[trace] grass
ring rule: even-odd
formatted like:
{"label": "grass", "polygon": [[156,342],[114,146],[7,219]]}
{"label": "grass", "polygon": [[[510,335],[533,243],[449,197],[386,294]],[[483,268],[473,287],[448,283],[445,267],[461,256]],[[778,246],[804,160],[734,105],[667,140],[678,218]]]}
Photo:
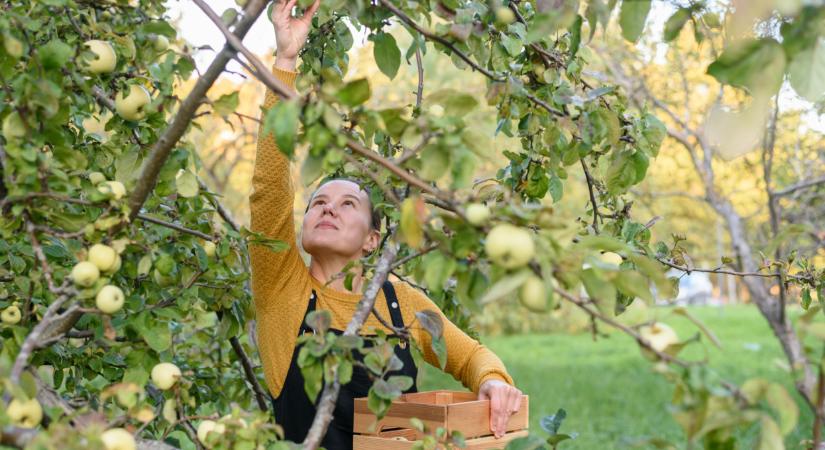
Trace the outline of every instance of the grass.
{"label": "grass", "polygon": [[[590,334],[570,335],[524,335],[493,337],[483,340],[504,362],[520,389],[530,395],[530,426],[532,431],[542,434],[538,420],[562,407],[567,411],[567,418],[562,427],[561,432],[579,432],[578,439],[560,445],[561,449],[597,449],[601,450],[633,448],[629,443],[633,438],[654,437],[664,438],[684,448],[685,436],[667,409],[674,388],[662,376],[652,372],[650,363],[642,357],[636,344],[629,337],[615,333],[594,342]],[[813,418],[793,388],[789,376],[776,362],[784,360],[780,346],[754,306],[735,306],[723,308],[697,307],[690,311],[715,332],[724,347],[720,350],[710,345],[706,345],[711,367],[724,379],[738,383],[750,378],[759,377],[782,383],[793,395],[800,407],[800,420],[795,431],[785,438],[787,448],[799,448],[800,439],[809,438]],[[419,389],[462,389],[450,376],[431,367],[422,370]],[[674,327],[683,339],[696,333],[697,328],[680,316],[667,316],[669,309],[659,309],[658,316]],[[757,430],[751,429],[740,434],[742,449],[756,448]],[[705,352],[702,345],[693,345],[681,355],[687,358],[701,358]]]}

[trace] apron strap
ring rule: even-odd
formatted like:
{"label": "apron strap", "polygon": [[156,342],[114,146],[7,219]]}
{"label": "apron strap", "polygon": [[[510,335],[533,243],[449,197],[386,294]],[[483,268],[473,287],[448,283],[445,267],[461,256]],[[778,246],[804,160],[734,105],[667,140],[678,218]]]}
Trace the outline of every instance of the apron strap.
{"label": "apron strap", "polygon": [[385,297],[393,326],[397,328],[404,328],[404,323],[396,293],[392,284],[390,281],[385,281],[382,287]]}
{"label": "apron strap", "polygon": [[308,305],[302,320],[301,325],[299,332],[299,335],[303,333],[309,332],[310,333],[314,332],[306,323],[306,316],[311,312],[315,311],[317,302],[317,295],[314,289],[313,289],[309,298]]}

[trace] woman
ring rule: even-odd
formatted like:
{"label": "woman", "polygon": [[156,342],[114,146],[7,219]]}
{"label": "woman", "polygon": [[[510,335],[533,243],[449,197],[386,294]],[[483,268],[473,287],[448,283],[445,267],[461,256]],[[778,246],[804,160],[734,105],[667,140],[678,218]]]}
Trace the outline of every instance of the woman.
{"label": "woman", "polygon": [[[304,391],[301,372],[296,362],[296,340],[299,333],[307,331],[304,320],[307,313],[317,308],[331,311],[333,329],[341,330],[346,327],[361,296],[363,279],[357,275],[352,281],[351,290],[346,289],[341,277],[335,277],[350,261],[358,260],[379,246],[380,226],[367,193],[355,182],[337,179],[324,183],[313,193],[303,220],[300,244],[312,258],[308,269],[297,250],[293,218],[294,189],[290,177],[290,163],[277,148],[273,137],[260,131],[250,201],[252,230],[290,244],[290,249],[275,253],[261,246],[251,246],[252,287],[256,308],[258,345],[267,383],[274,400],[276,421],[284,427],[286,439],[303,442],[315,413],[315,407]],[[481,398],[491,400],[490,429],[497,438],[505,434],[508,417],[519,410],[521,394],[497,356],[464,333],[442,315],[447,353],[446,370]],[[290,87],[294,87],[297,54],[306,41],[311,19],[320,4],[316,2],[300,19],[290,14],[297,0],[278,0],[272,10],[278,51],[273,73]],[[415,312],[427,309],[440,312],[437,306],[422,293],[401,282],[386,282],[376,301],[375,308],[381,316],[391,318],[395,326],[413,323]],[[352,436],[352,399],[366,396],[370,384],[366,373],[355,373],[351,383],[342,387],[333,420],[322,445],[329,449],[351,448]],[[425,361],[437,365],[437,357],[431,350],[430,335],[416,324],[410,328],[411,336],[423,350]],[[416,370],[407,346],[394,349],[404,365],[401,373],[415,378]],[[388,332],[372,315],[363,326],[363,334],[369,334],[378,328]],[[271,108],[278,100],[273,93],[267,92],[263,109]]]}

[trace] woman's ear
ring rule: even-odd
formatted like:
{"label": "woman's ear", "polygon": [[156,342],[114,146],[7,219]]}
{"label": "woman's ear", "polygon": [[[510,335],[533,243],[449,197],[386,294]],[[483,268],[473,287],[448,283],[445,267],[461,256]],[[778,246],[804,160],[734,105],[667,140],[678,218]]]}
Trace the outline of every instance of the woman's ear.
{"label": "woman's ear", "polygon": [[363,248],[362,249],[365,255],[366,256],[371,255],[377,248],[380,242],[381,233],[374,229],[371,230]]}

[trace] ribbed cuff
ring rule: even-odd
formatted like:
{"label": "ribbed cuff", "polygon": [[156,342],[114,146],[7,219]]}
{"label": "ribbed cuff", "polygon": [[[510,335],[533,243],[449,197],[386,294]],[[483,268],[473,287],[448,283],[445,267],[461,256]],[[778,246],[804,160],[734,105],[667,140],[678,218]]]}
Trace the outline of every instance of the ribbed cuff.
{"label": "ribbed cuff", "polygon": [[496,380],[501,381],[508,384],[512,386],[514,385],[512,380],[507,378],[503,376],[497,372],[490,372],[482,376],[477,385],[474,391],[476,394],[480,389],[481,385],[482,385],[487,381],[492,380]]}
{"label": "ribbed cuff", "polygon": [[272,73],[281,81],[288,85],[289,87],[294,88],[296,79],[298,74],[298,72],[284,70],[273,66]]}

